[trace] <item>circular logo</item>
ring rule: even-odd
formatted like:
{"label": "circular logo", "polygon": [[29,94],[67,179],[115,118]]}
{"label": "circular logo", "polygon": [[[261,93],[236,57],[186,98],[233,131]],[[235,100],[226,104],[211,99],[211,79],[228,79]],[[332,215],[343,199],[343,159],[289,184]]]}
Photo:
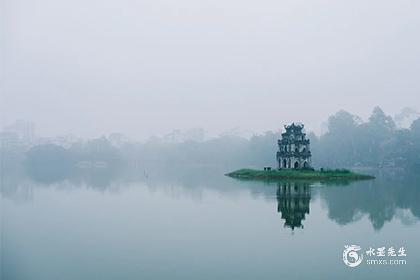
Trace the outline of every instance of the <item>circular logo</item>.
{"label": "circular logo", "polygon": [[357,252],[361,250],[361,247],[357,245],[346,245],[344,250],[343,253],[343,261],[347,266],[351,267],[355,267],[361,264],[362,260],[363,260],[363,255],[361,252],[360,254]]}

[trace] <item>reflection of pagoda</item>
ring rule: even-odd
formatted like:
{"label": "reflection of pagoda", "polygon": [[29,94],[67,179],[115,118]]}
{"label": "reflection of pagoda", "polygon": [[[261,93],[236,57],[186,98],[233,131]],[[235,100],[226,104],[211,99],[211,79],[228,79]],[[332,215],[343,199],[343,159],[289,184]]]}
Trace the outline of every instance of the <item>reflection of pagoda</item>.
{"label": "reflection of pagoda", "polygon": [[302,222],[305,218],[305,214],[309,214],[309,206],[311,194],[310,193],[310,187],[308,183],[298,182],[283,182],[278,184],[277,196],[278,206],[277,212],[281,212],[281,218],[285,220],[284,226],[289,227],[293,230],[295,227],[299,228],[303,228]]}

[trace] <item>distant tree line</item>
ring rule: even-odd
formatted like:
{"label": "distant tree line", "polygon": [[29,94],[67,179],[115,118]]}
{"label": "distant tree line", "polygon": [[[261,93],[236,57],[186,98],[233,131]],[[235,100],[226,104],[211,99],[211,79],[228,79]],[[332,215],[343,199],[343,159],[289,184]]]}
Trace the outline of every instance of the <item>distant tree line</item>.
{"label": "distant tree line", "polygon": [[312,147],[314,160],[318,165],[335,167],[342,166],[352,167],[354,166],[387,167],[420,168],[420,118],[416,119],[411,125],[409,129],[398,128],[392,118],[384,113],[378,106],[373,111],[367,122],[362,122],[360,118],[345,111],[340,111],[328,119],[328,132],[318,138],[311,133]]}
{"label": "distant tree line", "polygon": [[[25,152],[14,149],[13,151],[2,150],[2,167],[3,171],[12,166],[16,166],[16,161],[22,162],[34,172],[38,173],[45,169],[56,170],[65,173],[72,172],[87,162],[104,163],[108,169],[118,169],[124,166],[136,166],[146,164],[163,164],[167,166],[172,166],[190,164],[228,165],[234,167],[250,167],[277,166],[275,155],[278,148],[277,141],[280,137],[280,132],[269,131],[261,135],[256,135],[248,139],[236,136],[226,135],[204,141],[197,141],[169,142],[158,138],[154,138],[144,143],[124,142],[114,145],[106,137],[75,143],[68,148],[64,148],[53,144],[35,146]],[[407,129],[398,128],[392,118],[384,113],[380,108],[376,107],[367,121],[363,122],[360,118],[346,111],[340,111],[329,117],[327,124],[328,131],[319,137],[313,133],[308,133],[311,145],[314,167],[337,168],[368,167],[383,167],[420,168],[420,118],[412,122],[411,126]]]}
{"label": "distant tree line", "polygon": [[[408,129],[398,128],[392,117],[385,114],[381,108],[375,107],[367,122],[363,122],[360,117],[345,111],[340,111],[328,118],[327,125],[328,131],[319,137],[313,133],[308,133],[308,137],[311,141],[311,147],[314,166],[318,168],[322,167],[331,168],[374,167],[420,168],[420,118],[416,119]],[[266,166],[276,166],[275,154],[278,148],[277,141],[280,137],[280,132],[269,131],[261,135],[256,135],[248,139],[227,135],[203,142],[188,141],[181,143],[169,143],[156,140],[127,149],[124,153],[146,161],[164,162],[170,164],[194,163],[207,164],[226,164],[240,167],[249,166],[259,167]],[[136,149],[138,153],[130,153]]]}

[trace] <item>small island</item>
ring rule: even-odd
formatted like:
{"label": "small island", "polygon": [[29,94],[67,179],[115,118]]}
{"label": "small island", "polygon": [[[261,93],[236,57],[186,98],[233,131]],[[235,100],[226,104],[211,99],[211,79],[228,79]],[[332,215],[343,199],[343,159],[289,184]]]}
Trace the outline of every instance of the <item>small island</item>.
{"label": "small island", "polygon": [[266,167],[265,170],[245,169],[241,169],[224,175],[231,177],[240,179],[253,180],[280,180],[284,179],[320,181],[335,180],[366,180],[373,179],[376,177],[373,176],[356,173],[346,169],[325,170],[323,169],[319,170],[307,169],[288,169],[272,170]]}
{"label": "small island", "polygon": [[289,125],[284,125],[285,132],[281,134],[282,138],[278,140],[278,150],[276,154],[278,169],[275,170],[270,167],[264,167],[264,170],[242,169],[226,174],[228,176],[241,179],[267,180],[298,179],[316,181],[341,180],[345,181],[374,179],[375,177],[367,175],[356,173],[346,169],[325,169],[315,170],[312,166],[312,154],[310,148],[310,140],[306,138],[306,134],[304,131],[304,125],[299,123]]}

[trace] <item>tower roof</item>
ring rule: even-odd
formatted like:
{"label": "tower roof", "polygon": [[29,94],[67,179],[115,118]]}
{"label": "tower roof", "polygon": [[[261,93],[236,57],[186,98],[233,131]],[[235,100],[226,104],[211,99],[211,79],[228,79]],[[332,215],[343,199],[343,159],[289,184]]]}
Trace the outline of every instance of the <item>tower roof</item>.
{"label": "tower roof", "polygon": [[295,125],[294,121],[291,125],[284,125],[285,128],[287,132],[291,131],[290,132],[294,131],[295,132],[299,132],[303,130],[304,126],[302,123],[296,123]]}

